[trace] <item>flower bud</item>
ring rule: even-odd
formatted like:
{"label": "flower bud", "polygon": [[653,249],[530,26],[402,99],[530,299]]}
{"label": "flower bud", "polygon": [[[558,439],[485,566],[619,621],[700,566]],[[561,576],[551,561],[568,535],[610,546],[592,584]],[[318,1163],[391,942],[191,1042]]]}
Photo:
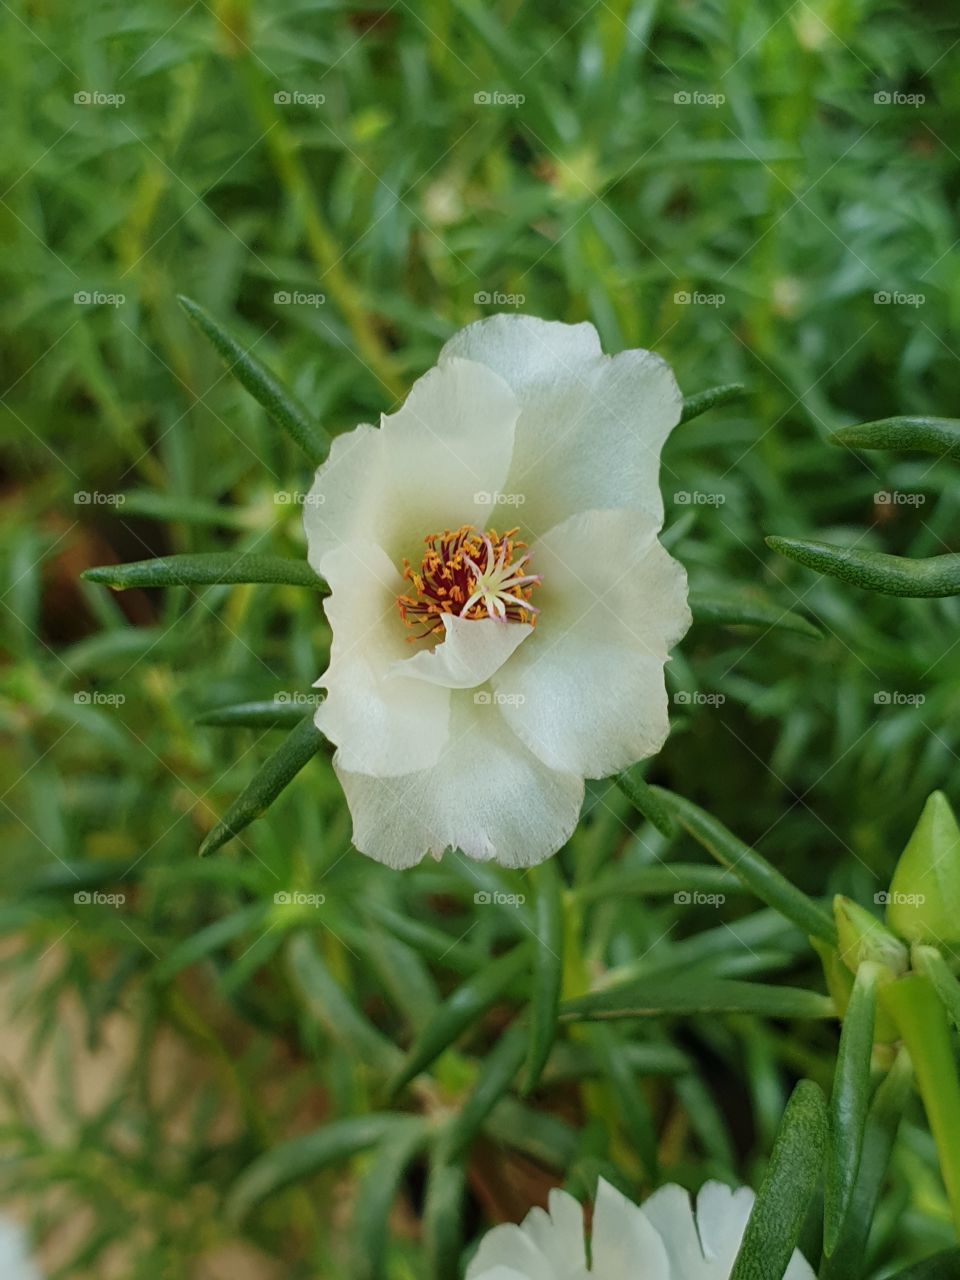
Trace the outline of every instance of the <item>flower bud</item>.
{"label": "flower bud", "polygon": [[863,961],[875,962],[897,976],[906,972],[909,964],[909,956],[906,946],[870,912],[843,896],[838,894],[834,899],[833,907],[838,936],[838,948],[840,957],[849,970],[855,973]]}
{"label": "flower bud", "polygon": [[911,942],[948,943],[960,942],[960,830],[950,804],[942,792],[936,791],[931,794],[924,807],[920,819],[895,868],[887,903],[886,922],[898,936]]}

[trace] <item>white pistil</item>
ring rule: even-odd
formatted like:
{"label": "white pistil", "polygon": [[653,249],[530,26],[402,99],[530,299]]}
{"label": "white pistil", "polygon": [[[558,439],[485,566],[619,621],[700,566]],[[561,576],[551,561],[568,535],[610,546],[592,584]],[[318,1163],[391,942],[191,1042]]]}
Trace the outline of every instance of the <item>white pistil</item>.
{"label": "white pistil", "polygon": [[510,592],[541,581],[540,575],[522,575],[518,572],[530,557],[528,553],[507,567],[505,563],[507,550],[505,541],[501,546],[499,558],[488,535],[482,534],[487,551],[487,564],[483,570],[464,552],[464,558],[476,578],[476,588],[461,610],[461,615],[465,615],[475,604],[484,603],[490,618],[496,621],[506,621],[507,603],[516,605],[534,615],[539,610],[521,597],[515,596]]}

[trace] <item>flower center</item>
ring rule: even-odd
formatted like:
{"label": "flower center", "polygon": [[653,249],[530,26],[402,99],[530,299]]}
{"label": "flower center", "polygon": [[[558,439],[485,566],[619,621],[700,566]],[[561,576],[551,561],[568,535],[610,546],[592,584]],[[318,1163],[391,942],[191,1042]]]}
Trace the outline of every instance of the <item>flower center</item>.
{"label": "flower center", "polygon": [[399,596],[397,601],[402,621],[419,632],[408,640],[419,639],[442,629],[444,614],[474,619],[488,618],[501,622],[514,621],[534,624],[538,610],[528,602],[534,586],[540,582],[540,575],[524,574],[523,568],[529,558],[523,542],[515,539],[516,528],[500,535],[494,530],[479,532],[468,524],[455,531],[429,535],[424,539],[427,549],[417,571],[404,559],[404,578],[412,584],[415,594]]}

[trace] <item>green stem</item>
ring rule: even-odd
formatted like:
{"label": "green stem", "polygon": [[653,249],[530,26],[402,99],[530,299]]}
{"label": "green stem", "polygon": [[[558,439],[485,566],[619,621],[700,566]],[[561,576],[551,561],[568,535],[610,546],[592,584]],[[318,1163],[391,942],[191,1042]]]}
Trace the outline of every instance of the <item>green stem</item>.
{"label": "green stem", "polygon": [[935,1142],[955,1228],[960,1239],[960,1090],[947,1015],[928,978],[913,973],[880,988],[880,1000],[891,1015],[910,1054],[918,1086]]}

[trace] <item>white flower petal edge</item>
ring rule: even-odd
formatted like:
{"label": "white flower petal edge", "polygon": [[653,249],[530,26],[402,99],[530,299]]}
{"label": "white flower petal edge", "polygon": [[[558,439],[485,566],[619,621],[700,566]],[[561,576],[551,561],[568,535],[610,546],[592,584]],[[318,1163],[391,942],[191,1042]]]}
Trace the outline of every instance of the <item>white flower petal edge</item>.
{"label": "white flower petal edge", "polygon": [[421,682],[395,680],[390,683],[434,689],[450,697],[450,736],[438,762],[433,767],[396,777],[378,777],[345,769],[337,754],[333,759],[352,815],[356,848],[396,868],[415,866],[428,851],[439,858],[447,847],[456,847],[477,860],[497,859],[503,866],[533,866],[565,843],[577,824],[585,787],[581,777],[548,769],[511,732],[495,702],[476,703],[472,691],[446,691]]}
{"label": "white flower petal edge", "polygon": [[[466,1272],[468,1280],[625,1280],[728,1280],[755,1197],[749,1188],[732,1189],[717,1182],[707,1182],[698,1194],[695,1214],[687,1191],[673,1184],[660,1188],[641,1206],[635,1205],[601,1178],[598,1185],[591,1237],[591,1266],[586,1268],[580,1205],[564,1192],[551,1192],[549,1217],[542,1209],[533,1209],[521,1226],[498,1226],[486,1235]],[[815,1273],[796,1250],[783,1280],[816,1280]]]}
{"label": "white flower petal edge", "polygon": [[41,1280],[41,1273],[30,1259],[26,1235],[18,1224],[10,1218],[0,1216],[0,1276],[5,1280]]}
{"label": "white flower petal edge", "polygon": [[613,356],[603,355],[596,329],[589,323],[569,325],[521,315],[497,315],[468,326],[448,341],[440,358],[461,357],[485,365],[502,377],[515,394],[521,406],[512,461],[504,492],[524,497],[522,516],[529,530],[540,534],[572,514],[598,508],[629,507],[646,511],[660,528],[664,514],[658,479],[661,447],[682,413],[682,396],[669,365],[650,351],[629,350]]}
{"label": "white flower petal edge", "polygon": [[450,688],[465,689],[474,688],[490,679],[534,630],[529,624],[516,623],[509,625],[486,619],[471,620],[456,616],[444,615],[444,640],[432,650],[424,649],[414,655],[393,664],[390,669],[390,676],[416,679]]}
{"label": "white flower petal edge", "polygon": [[654,524],[631,510],[589,512],[573,516],[547,533],[531,550],[531,560],[544,579],[536,597],[540,608],[539,622],[528,642],[492,677],[506,718],[521,740],[548,765],[592,778],[607,777],[660,750],[669,732],[667,697],[663,671],[670,649],[690,627],[686,572],[658,543]]}
{"label": "white flower petal edge", "polygon": [[365,425],[334,440],[327,461],[320,467],[303,507],[310,565],[326,578],[326,556],[338,546],[357,540],[378,544],[397,560],[414,553],[431,529],[455,528],[470,520],[484,521],[489,515],[488,495],[503,490],[514,447],[514,431],[520,407],[513,392],[496,373],[477,363],[449,357],[418,380],[397,413],[382,416],[380,429]]}

